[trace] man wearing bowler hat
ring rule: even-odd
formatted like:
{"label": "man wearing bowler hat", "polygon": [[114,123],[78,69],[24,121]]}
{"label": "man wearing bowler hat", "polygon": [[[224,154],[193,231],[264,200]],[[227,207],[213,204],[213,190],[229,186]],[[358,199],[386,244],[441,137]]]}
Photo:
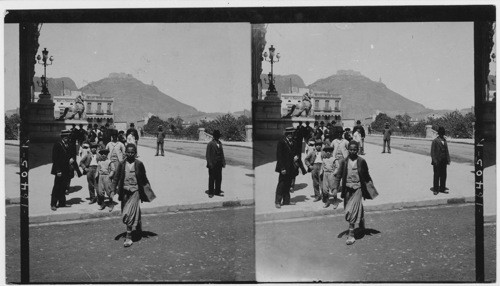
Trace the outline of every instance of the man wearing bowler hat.
{"label": "man wearing bowler hat", "polygon": [[432,189],[435,196],[440,192],[444,193],[448,193],[446,186],[447,171],[447,167],[450,163],[450,157],[447,142],[445,138],[445,127],[438,127],[438,136],[433,141],[431,147],[431,156],[434,174],[433,179],[433,187]]}
{"label": "man wearing bowler hat", "polygon": [[277,153],[276,151],[277,161],[275,171],[279,173],[279,179],[276,191],[275,204],[276,208],[281,208],[281,205],[290,205],[290,188],[293,180],[298,174],[298,161],[299,159],[295,152],[293,138],[295,131],[295,127],[287,127],[285,130],[285,136],[281,139],[279,141],[277,145]]}
{"label": "man wearing bowler hat", "polygon": [[54,183],[51,196],[51,208],[54,212],[58,207],[65,207],[66,205],[65,191],[71,179],[74,175],[74,170],[69,166],[75,162],[69,145],[71,130],[62,130],[60,136],[61,136],[61,140],[53,145],[52,154],[52,163],[51,174],[55,175]]}
{"label": "man wearing bowler hat", "polygon": [[206,155],[207,166],[209,173],[209,188],[207,193],[211,199],[215,195],[219,196],[223,196],[223,192],[221,191],[222,171],[226,164],[223,149],[222,144],[220,140],[221,134],[219,130],[214,130],[213,135],[213,139],[207,144]]}

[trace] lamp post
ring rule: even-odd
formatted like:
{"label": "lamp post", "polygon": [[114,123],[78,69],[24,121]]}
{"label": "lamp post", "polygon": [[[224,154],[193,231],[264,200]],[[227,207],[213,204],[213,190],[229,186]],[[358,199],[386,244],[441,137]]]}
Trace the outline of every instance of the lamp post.
{"label": "lamp post", "polygon": [[[42,52],[42,56],[38,55],[37,56],[37,60],[40,65],[43,65],[44,69],[44,73],[41,77],[41,84],[42,89],[39,98],[38,102],[52,102],[50,98],[50,94],[48,88],[48,84],[46,74],[46,69],[47,65],[52,65],[53,60],[54,60],[52,56],[48,57],[48,52],[49,52],[45,47]],[[50,63],[46,63],[49,59]],[[39,86],[41,85],[37,82]]]}
{"label": "lamp post", "polygon": [[271,63],[271,70],[268,75],[268,80],[264,82],[268,83],[268,90],[266,93],[266,100],[280,100],[277,96],[278,94],[274,85],[275,81],[273,71],[273,64],[279,62],[280,56],[279,52],[275,54],[275,49],[272,44],[269,48],[269,54],[266,52],[263,53],[263,59]]}

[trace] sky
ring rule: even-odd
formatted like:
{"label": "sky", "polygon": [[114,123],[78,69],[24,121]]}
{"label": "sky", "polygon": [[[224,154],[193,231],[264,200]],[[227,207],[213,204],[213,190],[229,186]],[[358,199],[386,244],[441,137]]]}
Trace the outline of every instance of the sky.
{"label": "sky", "polygon": [[[110,24],[101,23],[79,24],[43,24],[39,40],[40,45],[39,54],[45,47],[54,58],[53,65],[47,67],[47,78],[71,77],[79,89],[90,82],[97,81],[114,72],[121,72],[129,74],[147,84],[153,83],[162,92],[201,111],[208,112],[233,112],[251,109],[250,27],[249,23],[156,23],[134,24],[130,23]],[[5,24],[5,94],[18,94],[19,79],[18,46],[18,24]],[[5,102],[5,111],[19,107],[19,100],[9,95]],[[37,64],[35,72],[37,77],[43,75],[43,67]]]}
{"label": "sky", "polygon": [[[414,22],[412,23],[332,23],[310,24],[268,24],[266,36],[266,52],[272,43],[281,57],[280,61],[274,65],[274,72],[281,75],[294,74],[301,76],[307,86],[318,80],[336,74],[338,70],[354,69],[375,82],[381,80],[388,88],[411,100],[418,102],[431,109],[456,109],[469,108],[474,105],[474,73],[473,22],[434,23],[428,22],[422,23]],[[270,64],[266,62],[263,65],[263,73],[270,72]]]}

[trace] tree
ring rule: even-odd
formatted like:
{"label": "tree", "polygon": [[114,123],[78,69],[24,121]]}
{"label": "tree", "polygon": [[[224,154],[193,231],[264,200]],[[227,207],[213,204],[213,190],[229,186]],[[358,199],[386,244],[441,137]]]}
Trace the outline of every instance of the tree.
{"label": "tree", "polygon": [[379,113],[376,117],[374,122],[371,125],[372,129],[380,132],[383,131],[386,122],[389,122],[390,126],[395,126],[396,124],[396,120],[388,116],[387,114],[383,113]]}
{"label": "tree", "polygon": [[21,122],[19,114],[14,114],[9,117],[5,116],[5,139],[8,140],[17,140],[19,135],[18,130],[18,125]]}
{"label": "tree", "polygon": [[151,134],[156,134],[158,131],[158,126],[161,125],[165,128],[167,124],[157,116],[151,116],[149,119],[147,124],[143,127],[144,132]]}

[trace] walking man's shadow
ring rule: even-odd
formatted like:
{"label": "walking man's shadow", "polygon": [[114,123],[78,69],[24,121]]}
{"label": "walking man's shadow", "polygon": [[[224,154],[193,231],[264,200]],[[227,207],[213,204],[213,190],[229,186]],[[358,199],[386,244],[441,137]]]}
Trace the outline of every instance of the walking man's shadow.
{"label": "walking man's shadow", "polygon": [[[381,233],[381,232],[375,229],[367,228],[362,229],[360,228],[356,228],[354,231],[354,238],[357,240],[359,240],[363,238],[367,235],[371,236],[372,235]],[[341,238],[348,235],[348,230],[345,230],[338,235],[338,238]]]}
{"label": "walking man's shadow", "polygon": [[[143,238],[147,238],[157,236],[157,234],[153,232],[143,230],[139,233],[135,230],[133,230],[132,233],[132,241],[135,242],[139,241]],[[117,241],[121,239],[119,238],[125,238],[126,236],[126,232],[123,232],[116,236],[115,239]]]}

